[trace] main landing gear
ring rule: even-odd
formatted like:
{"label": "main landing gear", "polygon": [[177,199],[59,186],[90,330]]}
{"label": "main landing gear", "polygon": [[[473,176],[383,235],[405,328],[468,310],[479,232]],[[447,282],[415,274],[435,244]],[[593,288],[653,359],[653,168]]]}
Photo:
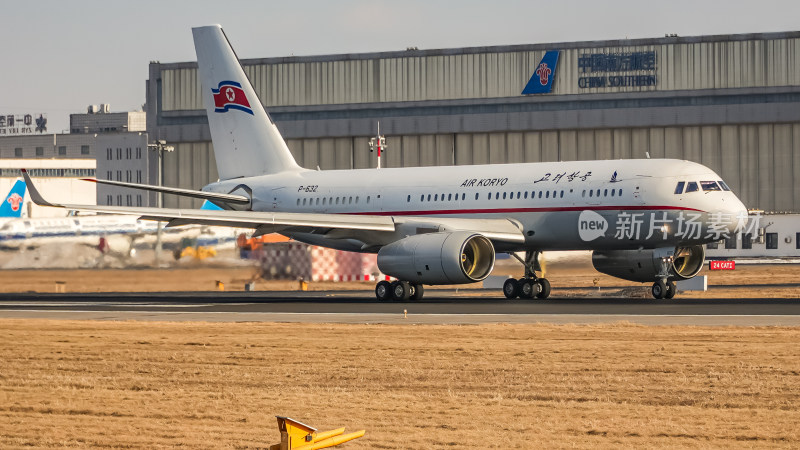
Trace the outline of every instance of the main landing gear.
{"label": "main landing gear", "polygon": [[503,288],[503,292],[506,298],[511,299],[517,298],[528,299],[534,298],[545,299],[549,297],[551,289],[550,282],[545,278],[538,278],[535,271],[541,271],[541,267],[538,261],[539,251],[526,251],[526,255],[524,261],[514,253],[510,254],[518,259],[525,267],[525,276],[519,280],[511,278],[505,281]]}
{"label": "main landing gear", "polygon": [[677,291],[676,282],[666,279],[659,279],[652,285],[651,292],[652,296],[656,299],[672,299],[676,295]]}
{"label": "main landing gear", "polygon": [[377,283],[375,291],[378,301],[394,301],[421,300],[424,294],[424,289],[422,285],[400,280],[391,282],[383,280]]}

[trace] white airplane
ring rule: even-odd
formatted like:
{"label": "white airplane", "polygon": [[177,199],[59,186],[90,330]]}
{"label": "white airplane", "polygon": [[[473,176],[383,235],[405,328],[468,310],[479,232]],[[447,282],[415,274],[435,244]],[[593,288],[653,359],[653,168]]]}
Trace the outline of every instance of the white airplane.
{"label": "white airplane", "polygon": [[745,225],[747,209],[715,172],[702,165],[687,161],[661,159],[567,162],[319,171],[300,168],[252,87],[220,25],[193,28],[201,83],[220,179],[198,191],[100,180],[96,182],[208,199],[224,211],[52,204],[40,196],[26,172],[25,177],[32,198],[37,204],[84,210],[137,215],[144,219],[169,221],[170,225],[203,224],[253,228],[255,236],[275,232],[306,243],[348,251],[376,253],[380,270],[398,281],[378,283],[375,290],[378,300],[421,299],[424,285],[473,283],[484,279],[492,272],[496,252],[524,252],[525,277],[507,280],[502,291],[507,298],[548,298],[551,283],[537,276],[539,253],[548,250],[593,250],[593,265],[601,272],[629,280],[653,283],[652,293],[655,298],[673,297],[676,292],[675,281],[695,276],[704,264],[704,243],[720,240]]}

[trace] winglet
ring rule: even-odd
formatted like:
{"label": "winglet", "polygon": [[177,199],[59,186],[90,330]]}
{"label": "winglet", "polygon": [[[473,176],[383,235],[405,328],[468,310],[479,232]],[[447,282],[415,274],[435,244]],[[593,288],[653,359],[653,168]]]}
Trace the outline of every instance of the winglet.
{"label": "winglet", "polygon": [[24,179],[31,198],[36,205],[43,206],[49,206],[58,207],[58,205],[52,204],[44,199],[38,191],[34,185],[26,169],[21,169],[22,174]]}

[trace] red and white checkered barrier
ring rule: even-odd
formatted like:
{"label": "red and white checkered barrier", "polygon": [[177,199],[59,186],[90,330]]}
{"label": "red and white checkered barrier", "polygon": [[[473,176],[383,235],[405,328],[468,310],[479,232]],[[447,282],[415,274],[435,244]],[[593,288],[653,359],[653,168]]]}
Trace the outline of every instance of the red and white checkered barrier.
{"label": "red and white checkered barrier", "polygon": [[279,243],[265,244],[262,248],[249,253],[249,258],[257,259],[261,262],[262,270],[262,277],[269,279],[295,279],[302,278],[313,281],[376,281],[391,278],[379,272],[377,264],[377,255],[340,251],[291,241]]}

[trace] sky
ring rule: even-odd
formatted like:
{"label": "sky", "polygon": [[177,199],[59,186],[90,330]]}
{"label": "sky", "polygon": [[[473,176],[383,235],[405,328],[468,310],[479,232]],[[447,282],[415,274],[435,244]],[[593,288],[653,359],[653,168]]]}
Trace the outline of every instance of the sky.
{"label": "sky", "polygon": [[568,1],[466,0],[451,1],[421,0],[386,1],[378,0],[211,1],[145,0],[128,1],[98,0],[40,0],[33,2],[0,0],[0,115],[47,114],[49,132],[60,132],[69,128],[69,113],[83,113],[90,104],[109,103],[113,112],[139,110],[144,104],[149,61],[180,62],[196,60],[190,28],[197,25],[222,24],[240,59],[403,50],[411,46],[426,49],[657,37],[673,33],[684,36],[800,30],[800,0],[723,1],[677,0],[654,2],[643,0]]}

